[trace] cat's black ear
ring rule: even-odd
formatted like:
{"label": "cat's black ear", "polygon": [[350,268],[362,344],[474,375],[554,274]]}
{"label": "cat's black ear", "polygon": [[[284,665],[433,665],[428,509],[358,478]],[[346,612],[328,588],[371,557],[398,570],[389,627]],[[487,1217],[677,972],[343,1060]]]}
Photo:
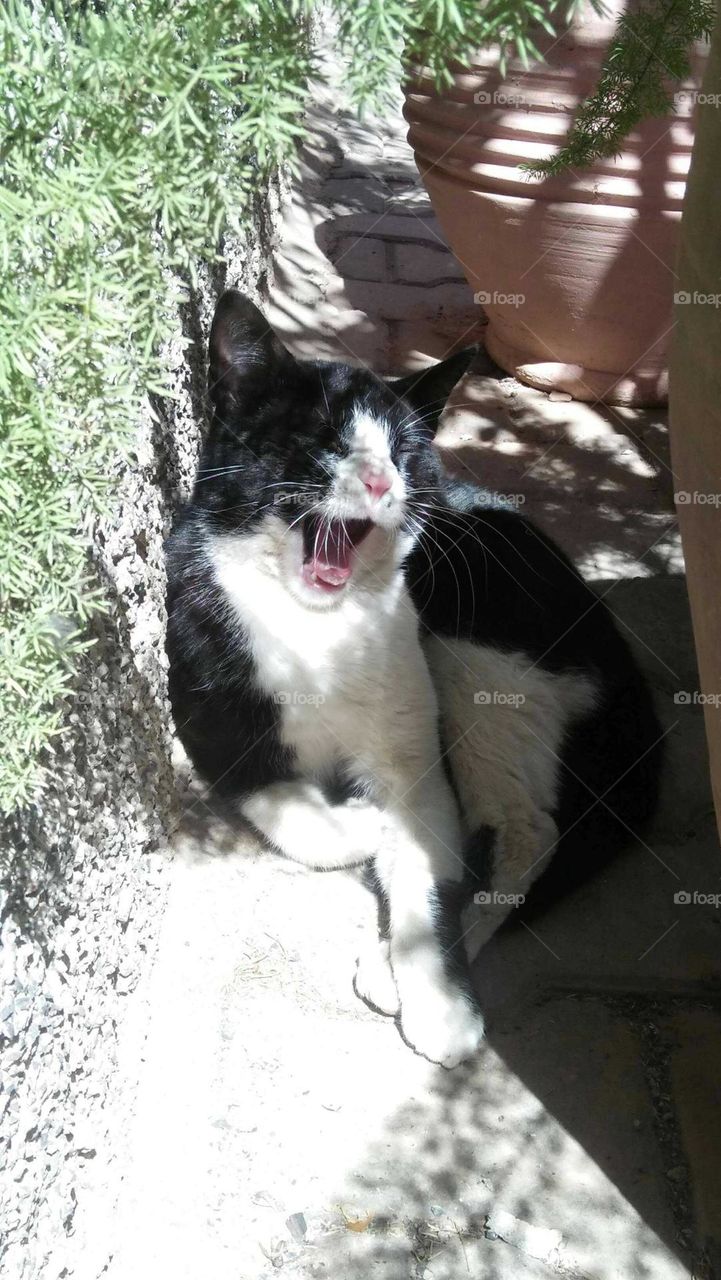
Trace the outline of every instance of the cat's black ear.
{"label": "cat's black ear", "polygon": [[437,428],[440,416],[452,389],[465,373],[478,352],[478,347],[472,346],[462,350],[426,369],[388,382],[392,391],[406,400],[434,434]]}
{"label": "cat's black ear", "polygon": [[252,384],[257,389],[276,376],[282,367],[293,365],[293,358],[276,335],[259,309],[239,291],[231,289],[224,292],[217,305],[211,328],[209,343],[209,394],[215,403],[228,396],[238,397],[244,386]]}

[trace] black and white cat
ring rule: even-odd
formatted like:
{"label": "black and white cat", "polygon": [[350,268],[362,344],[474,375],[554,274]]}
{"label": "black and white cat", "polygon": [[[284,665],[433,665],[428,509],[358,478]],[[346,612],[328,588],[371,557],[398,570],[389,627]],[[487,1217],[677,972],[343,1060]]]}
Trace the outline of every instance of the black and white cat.
{"label": "black and white cat", "polygon": [[477,938],[498,925],[493,903],[545,886],[577,881],[618,842],[618,832],[633,832],[654,807],[660,732],[645,686],[605,607],[550,540],[480,488],[447,479],[432,441],[441,409],[475,352],[462,352],[425,371],[387,383],[358,367],[293,359],[253,303],[231,290],[218,303],[210,338],[210,394],[215,409],[191,501],[181,514],[168,546],[168,644],[171,702],[179,736],[201,776],[238,808],[271,845],[292,859],[323,870],[371,862],[387,909],[387,933],[359,960],[355,990],[379,1010],[397,1016],[406,1042],[433,1061],[451,1067],[474,1052],[483,1035],[483,1020],[468,981],[461,914],[470,887],[482,905],[474,906]]}

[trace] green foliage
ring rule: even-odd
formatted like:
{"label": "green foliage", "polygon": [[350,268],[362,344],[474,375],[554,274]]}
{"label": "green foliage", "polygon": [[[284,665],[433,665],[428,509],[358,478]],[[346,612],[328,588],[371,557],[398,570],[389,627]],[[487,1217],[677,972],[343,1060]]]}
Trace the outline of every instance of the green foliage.
{"label": "green foliage", "polygon": [[61,727],[60,697],[69,685],[72,660],[82,645],[82,626],[102,600],[89,568],[88,541],[94,518],[110,500],[119,451],[129,446],[147,393],[173,394],[160,351],[175,322],[179,276],[215,254],[221,232],[233,230],[272,170],[292,155],[311,65],[306,32],[295,8],[265,0],[173,0],[112,1],[96,10],[84,3],[47,4],[8,0],[0,12],[0,275],[0,622],[0,721],[3,725],[0,806],[7,809],[30,800],[42,779],[39,760]]}
{"label": "green foliage", "polygon": [[715,21],[715,6],[712,0],[645,0],[643,7],[621,18],[605,59],[599,83],[593,95],[581,105],[564,147],[547,161],[525,166],[532,175],[540,178],[560,173],[568,167],[583,168],[598,158],[610,158],[619,154],[626,136],[645,118],[665,115],[673,104],[668,84],[685,79],[689,73],[689,49],[695,41],[709,38]]}
{"label": "green foliage", "polygon": [[[451,61],[466,63],[470,54],[479,46],[494,44],[498,46],[502,66],[511,53],[516,53],[527,63],[541,56],[534,41],[533,30],[541,27],[552,35],[557,34],[550,18],[561,9],[567,14],[573,13],[580,0],[476,0],[345,0],[330,0],[338,19],[341,44],[348,56],[348,84],[354,101],[360,109],[377,106],[385,101],[387,92],[396,81],[400,56],[408,63],[421,62],[433,72],[439,87],[450,81],[449,65]],[[593,6],[600,11],[604,0],[592,0]]]}

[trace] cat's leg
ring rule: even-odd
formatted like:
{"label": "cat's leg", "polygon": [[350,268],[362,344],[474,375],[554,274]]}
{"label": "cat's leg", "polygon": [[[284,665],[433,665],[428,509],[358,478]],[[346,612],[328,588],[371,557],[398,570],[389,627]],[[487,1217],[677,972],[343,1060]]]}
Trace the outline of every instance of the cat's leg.
{"label": "cat's leg", "polygon": [[374,1008],[389,1016],[394,1016],[399,1012],[400,1004],[397,986],[392,968],[390,952],[390,940],[384,936],[368,940],[358,959],[354,983],[354,988],[358,996]]}
{"label": "cat's leg", "polygon": [[386,977],[379,976],[389,958],[400,1006],[400,1028],[405,1039],[421,1055],[450,1068],[475,1052],[483,1036],[483,1019],[472,992],[459,943],[461,933],[460,912],[464,867],[460,853],[462,837],[456,802],[444,773],[435,728],[432,687],[425,688],[425,672],[417,671],[413,696],[427,695],[426,715],[407,717],[408,741],[399,741],[399,717],[377,740],[379,749],[371,766],[389,822],[389,838],[375,860],[376,875],[388,905],[389,943],[367,970],[380,988],[381,998],[374,998],[372,980],[370,1000],[383,1009],[383,994],[391,991]]}
{"label": "cat's leg", "polygon": [[450,1068],[474,1053],[483,1038],[483,1019],[473,994],[462,947],[460,915],[464,874],[461,825],[456,801],[445,774],[438,734],[438,709],[434,687],[416,634],[410,635],[404,621],[404,633],[396,648],[398,656],[387,677],[367,691],[374,693],[362,722],[349,715],[337,728],[354,775],[371,782],[388,821],[387,837],[374,862],[377,880],[387,904],[389,947],[361,970],[361,982],[375,1006],[382,1008],[390,988],[386,975],[389,958],[400,1006],[400,1029],[408,1044],[430,1060]]}
{"label": "cat's leg", "polygon": [[390,958],[390,927],[388,903],[379,884],[375,868],[369,867],[364,874],[366,886],[375,898],[377,913],[377,933],[365,942],[358,960],[354,983],[355,993],[375,1009],[389,1016],[397,1015],[400,1008],[398,994]]}
{"label": "cat's leg", "polygon": [[522,653],[507,652],[465,641],[431,639],[426,642],[426,652],[436,685],[442,713],[444,738],[450,743],[447,754],[462,811],[468,841],[465,854],[475,893],[479,898],[465,915],[467,951],[473,956],[526,895],[554,854],[559,834],[554,821],[560,794],[563,744],[570,724],[593,708],[597,695],[594,683],[584,673],[554,673],[541,669]]}
{"label": "cat's leg", "polygon": [[[489,825],[479,826],[467,842],[465,855],[469,870],[469,892],[462,919],[465,952],[469,961],[473,960],[513,911],[521,908],[534,882],[547,867],[554,853],[558,837],[558,830],[553,817],[530,804],[527,793],[519,789],[516,823],[503,822],[495,830]],[[519,817],[525,811],[525,820]]]}
{"label": "cat's leg", "polygon": [[[554,853],[559,832],[552,814],[534,795],[526,763],[529,752],[528,740],[518,738],[515,757],[497,757],[495,743],[502,739],[482,724],[468,732],[469,748],[464,757],[452,750],[454,773],[459,789],[465,828],[468,833],[464,854],[468,876],[468,904],[463,912],[464,944],[468,959],[473,959],[512,912],[521,907],[533,883],[547,866]],[[549,806],[554,805],[557,792],[557,763],[549,760],[547,785],[534,788]],[[518,717],[518,713],[509,710],[502,713],[508,718]],[[483,741],[483,756],[473,752]]]}
{"label": "cat's leg", "polygon": [[245,799],[240,806],[241,812],[274,847],[293,860],[315,869],[331,869],[359,865],[371,859],[384,844],[386,837],[385,815],[378,806],[365,799],[351,799],[339,804],[331,804],[319,785],[298,779],[274,782]]}

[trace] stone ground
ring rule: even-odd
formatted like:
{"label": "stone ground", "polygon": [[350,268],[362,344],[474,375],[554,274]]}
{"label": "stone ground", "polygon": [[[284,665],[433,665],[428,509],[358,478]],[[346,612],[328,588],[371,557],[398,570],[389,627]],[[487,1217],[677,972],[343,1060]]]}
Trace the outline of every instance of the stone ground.
{"label": "stone ground", "polygon": [[[492,940],[475,962],[475,981],[488,1014],[489,1038],[475,1062],[449,1073],[410,1053],[392,1024],[356,1000],[350,983],[361,939],[374,925],[373,905],[356,873],[311,873],[262,851],[249,835],[191,785],[177,847],[157,965],[123,1037],[127,1061],[142,1064],[138,1106],[128,1118],[133,1156],[114,1233],[111,1279],[258,1280],[272,1275],[506,1280],[677,1280],[721,1276],[721,1130],[718,906],[675,900],[675,895],[721,891],[695,669],[663,415],[553,402],[480,361],[454,397],[439,442],[451,466],[470,472],[515,499],[571,552],[603,592],[647,670],[669,738],[663,807],[653,831],[601,879],[534,925]],[[319,94],[309,144],[282,230],[269,315],[296,353],[364,359],[381,372],[400,372],[480,337],[483,319],[437,227],[406,144],[401,116],[362,126]]]}

